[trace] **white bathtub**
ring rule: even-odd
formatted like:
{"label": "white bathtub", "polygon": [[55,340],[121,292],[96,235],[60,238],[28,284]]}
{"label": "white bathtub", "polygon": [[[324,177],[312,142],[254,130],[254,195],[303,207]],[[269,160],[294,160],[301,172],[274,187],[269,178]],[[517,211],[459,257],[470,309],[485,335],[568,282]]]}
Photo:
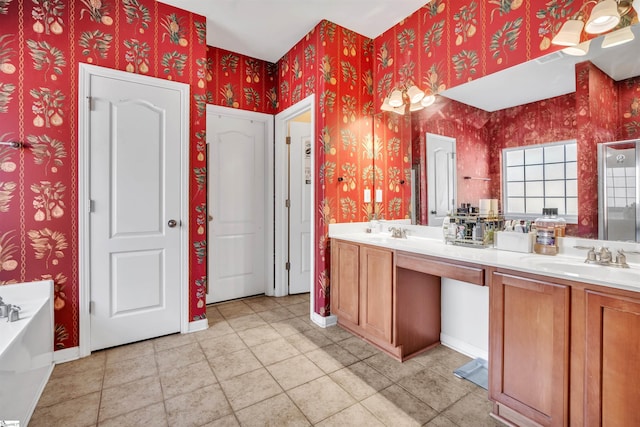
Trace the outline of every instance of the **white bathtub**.
{"label": "white bathtub", "polygon": [[53,369],[53,281],[44,281],[0,286],[0,295],[4,302],[21,307],[20,320],[8,323],[6,318],[0,318],[0,420],[19,420],[21,426],[26,426]]}

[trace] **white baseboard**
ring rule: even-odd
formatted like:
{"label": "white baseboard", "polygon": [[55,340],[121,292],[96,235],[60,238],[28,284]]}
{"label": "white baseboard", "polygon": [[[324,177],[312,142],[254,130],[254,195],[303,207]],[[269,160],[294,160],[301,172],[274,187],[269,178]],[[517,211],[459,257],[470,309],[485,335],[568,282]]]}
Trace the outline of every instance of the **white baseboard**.
{"label": "white baseboard", "polygon": [[65,349],[56,351],[53,354],[53,360],[55,364],[68,362],[71,361],[76,360],[80,358],[80,347],[73,347]]}
{"label": "white baseboard", "polygon": [[440,338],[441,344],[446,346],[452,349],[468,356],[472,358],[481,358],[488,361],[488,351],[479,348],[469,344],[465,342],[455,338],[441,333]]}
{"label": "white baseboard", "polygon": [[190,322],[189,321],[187,333],[189,333],[206,330],[209,326],[208,323],[208,319],[204,318],[206,319],[201,319],[196,321]]}
{"label": "white baseboard", "polygon": [[317,325],[323,328],[329,327],[337,324],[337,316],[333,315],[331,315],[324,317],[314,312],[313,312],[311,316],[311,320]]}

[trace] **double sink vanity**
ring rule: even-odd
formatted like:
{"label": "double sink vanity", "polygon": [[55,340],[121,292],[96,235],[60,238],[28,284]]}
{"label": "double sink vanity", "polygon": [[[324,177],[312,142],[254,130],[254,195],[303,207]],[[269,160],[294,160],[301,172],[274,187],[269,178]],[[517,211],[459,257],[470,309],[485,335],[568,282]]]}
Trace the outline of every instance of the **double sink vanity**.
{"label": "double sink vanity", "polygon": [[489,358],[489,399],[493,402],[492,415],[510,425],[639,425],[640,377],[640,255],[628,255],[629,269],[584,263],[588,251],[574,247],[611,245],[610,250],[638,251],[638,244],[561,237],[560,254],[552,256],[445,245],[440,228],[395,224],[406,230],[406,238],[393,237],[387,232],[376,234],[366,233],[367,223],[331,225],[331,309],[340,326],[360,336],[398,360],[404,360],[442,343],[471,356]]}

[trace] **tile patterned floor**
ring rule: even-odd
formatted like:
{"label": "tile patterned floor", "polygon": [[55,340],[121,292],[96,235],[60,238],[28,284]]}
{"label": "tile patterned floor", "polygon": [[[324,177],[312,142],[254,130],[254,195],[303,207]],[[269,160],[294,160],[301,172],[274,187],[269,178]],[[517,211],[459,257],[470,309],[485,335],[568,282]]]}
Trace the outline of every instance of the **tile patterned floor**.
{"label": "tile patterned floor", "polygon": [[278,298],[257,297],[209,306],[207,310],[210,328],[205,331],[183,335],[177,334],[93,353],[90,357],[56,366],[30,422],[30,427],[53,426],[289,426],[496,426],[501,425],[489,417],[490,406],[485,390],[453,376],[452,371],[471,359],[442,346],[403,363],[397,362],[363,341],[338,327],[321,329],[308,319],[309,294]]}

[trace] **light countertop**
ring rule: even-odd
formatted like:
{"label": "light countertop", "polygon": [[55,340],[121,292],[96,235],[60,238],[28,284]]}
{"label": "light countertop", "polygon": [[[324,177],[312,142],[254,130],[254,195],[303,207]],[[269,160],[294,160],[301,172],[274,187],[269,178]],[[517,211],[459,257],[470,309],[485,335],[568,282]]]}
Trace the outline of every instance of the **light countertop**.
{"label": "light countertop", "polygon": [[[627,261],[630,267],[626,269],[615,267],[585,264],[586,251],[572,248],[576,246],[607,246],[615,257],[616,249],[639,250],[639,245],[631,243],[601,241],[566,237],[560,239],[560,253],[554,256],[531,253],[512,252],[493,248],[474,248],[445,244],[439,227],[414,226],[402,223],[384,223],[383,232],[374,234],[364,232],[369,223],[331,224],[328,237],[400,251],[489,266],[592,284],[636,292],[640,292],[640,255],[627,254]],[[408,230],[408,239],[392,238],[386,230],[389,226],[400,226]]]}

